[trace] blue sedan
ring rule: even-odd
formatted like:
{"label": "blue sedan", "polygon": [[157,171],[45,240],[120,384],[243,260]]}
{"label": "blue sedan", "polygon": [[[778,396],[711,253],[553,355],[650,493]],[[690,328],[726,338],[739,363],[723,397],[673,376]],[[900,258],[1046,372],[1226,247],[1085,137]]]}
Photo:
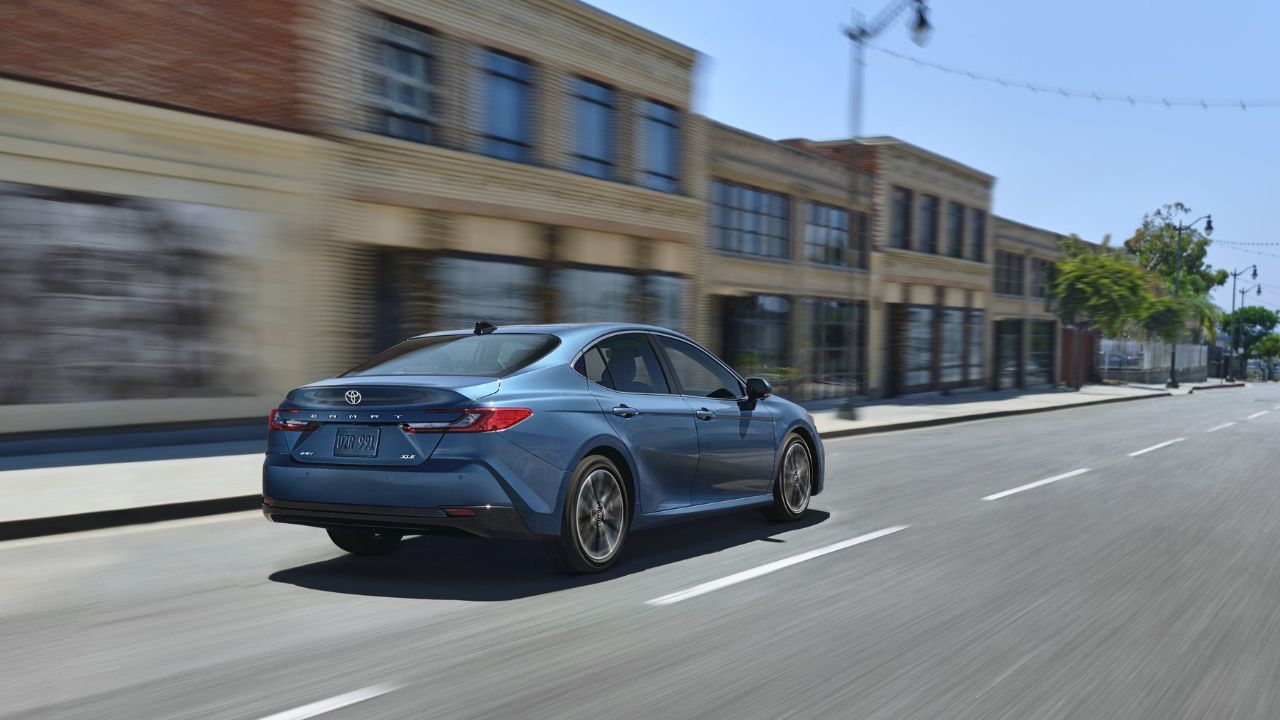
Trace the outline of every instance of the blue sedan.
{"label": "blue sedan", "polygon": [[263,476],[263,511],[270,520],[325,528],[337,547],[360,556],[392,552],[404,535],[456,531],[487,537],[541,539],[558,568],[573,573],[605,570],[618,558],[630,531],[668,521],[743,508],[758,508],[777,522],[799,520],[823,486],[824,449],[812,420],[799,406],[773,395],[765,379],[743,377],[688,337],[661,327],[625,324],[532,325],[500,327],[478,322],[474,330],[431,333],[406,340],[339,376],[297,388],[271,413]]}

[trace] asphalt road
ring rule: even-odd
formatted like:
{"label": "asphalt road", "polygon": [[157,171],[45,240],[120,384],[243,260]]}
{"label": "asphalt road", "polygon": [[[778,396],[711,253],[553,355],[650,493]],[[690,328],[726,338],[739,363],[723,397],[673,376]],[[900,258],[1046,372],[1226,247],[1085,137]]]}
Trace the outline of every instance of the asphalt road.
{"label": "asphalt road", "polygon": [[1280,387],[1252,387],[831,441],[827,488],[803,523],[780,527],[746,512],[635,535],[622,562],[608,574],[582,578],[550,574],[538,547],[449,537],[411,539],[393,557],[370,559],[343,556],[319,530],[270,525],[254,513],[0,544],[0,718],[380,719],[385,718],[838,718],[880,719],[1177,718],[1276,718],[1280,705]]}

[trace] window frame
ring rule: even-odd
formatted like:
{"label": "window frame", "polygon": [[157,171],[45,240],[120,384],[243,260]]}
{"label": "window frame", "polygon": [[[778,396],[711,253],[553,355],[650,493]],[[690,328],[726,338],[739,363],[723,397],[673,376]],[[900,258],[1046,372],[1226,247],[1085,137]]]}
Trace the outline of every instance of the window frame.
{"label": "window frame", "polygon": [[[851,216],[846,208],[814,200],[806,200],[804,229],[805,261],[812,264],[835,268],[848,268],[853,267],[848,258],[851,253],[850,243],[851,231]],[[837,235],[842,232],[843,236],[836,245],[815,241],[812,237],[821,234],[824,238],[833,233]],[[828,261],[817,256],[834,254],[834,261]],[[844,220],[842,228],[837,222],[842,215]],[[820,220],[824,216],[829,219],[824,223]]]}
{"label": "window frame", "polygon": [[[642,99],[641,130],[643,141],[642,146],[645,154],[640,163],[643,176],[642,185],[648,189],[671,194],[678,194],[680,190],[681,112],[677,107],[649,98]],[[659,126],[669,129],[671,134],[670,161],[673,174],[669,175],[649,166],[649,153],[655,126]],[[654,113],[655,108],[664,112]]]}
{"label": "window frame", "polygon": [[[940,224],[940,211],[941,201],[938,196],[922,193],[916,206],[916,211],[918,215],[918,228],[920,232],[920,244],[919,251],[930,254],[939,254]],[[930,230],[929,235],[925,234],[926,229]],[[927,217],[928,225],[923,222]]]}
{"label": "window frame", "polygon": [[[888,237],[888,244],[891,249],[912,250],[913,231],[914,191],[902,186],[891,186],[890,191],[890,199]],[[896,239],[895,226],[901,218],[902,223],[900,245]],[[902,207],[899,206],[898,202],[902,202]]]}
{"label": "window frame", "polygon": [[[535,65],[528,58],[486,46],[482,70],[485,76],[484,101],[485,122],[483,154],[499,159],[527,164],[533,162],[533,142],[536,135],[534,124],[536,114],[533,110],[533,102]],[[490,122],[493,109],[490,94],[494,80],[514,83],[520,87],[523,106],[520,111],[520,125],[524,139],[509,138],[495,135]],[[523,78],[494,66],[494,56],[520,64],[524,72]],[[502,146],[518,148],[520,157],[513,158],[493,151],[492,147],[495,143]]]}
{"label": "window frame", "polygon": [[[791,228],[793,199],[790,195],[713,176],[711,198],[711,219],[712,245],[717,251],[743,256],[791,261],[793,240]],[[751,251],[744,241],[747,236],[755,238],[758,249],[778,241],[781,245],[781,253]],[[770,234],[762,229],[770,224],[778,224],[782,231],[781,235]],[[771,209],[775,201],[779,202],[780,215],[771,213]],[[729,241],[733,236],[738,238],[736,244]],[[751,227],[739,227],[745,223]]]}
{"label": "window frame", "polygon": [[[617,123],[619,107],[618,89],[602,82],[578,75],[574,77],[574,88],[571,96],[574,100],[574,119],[573,156],[575,160],[573,171],[578,174],[608,181],[615,181],[618,177],[618,162]],[[604,134],[606,158],[586,154],[583,147],[582,112],[584,108],[584,103],[605,109],[607,121]],[[603,169],[603,175],[583,169],[590,166],[598,166]],[[601,92],[602,97],[593,97],[586,88],[593,88]]]}
{"label": "window frame", "polygon": [[947,201],[947,211],[945,215],[945,236],[947,244],[945,255],[955,259],[965,259],[965,239],[966,231],[965,227],[966,217],[965,206],[961,203],[954,201]]}
{"label": "window frame", "polygon": [[[374,13],[373,26],[367,37],[369,45],[369,62],[368,71],[378,88],[368,88],[367,100],[370,109],[376,116],[374,132],[387,137],[424,144],[438,144],[440,128],[443,122],[440,116],[442,84],[431,79],[439,74],[440,51],[436,46],[439,36],[430,29],[391,15]],[[397,50],[417,56],[423,60],[423,79],[411,78],[390,66],[385,57],[388,50]],[[411,114],[400,109],[408,105],[394,99],[388,85],[393,82],[398,85],[411,85],[422,94],[423,103],[419,114]],[[390,126],[392,119],[421,126],[423,135],[421,139],[393,133]],[[412,42],[410,35],[420,36],[420,42]]]}

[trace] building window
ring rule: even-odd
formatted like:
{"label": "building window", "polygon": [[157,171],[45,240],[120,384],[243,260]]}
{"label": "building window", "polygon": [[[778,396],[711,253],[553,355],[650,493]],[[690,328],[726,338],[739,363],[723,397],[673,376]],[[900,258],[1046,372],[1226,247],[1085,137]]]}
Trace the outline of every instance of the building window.
{"label": "building window", "polygon": [[890,212],[889,244],[891,248],[910,249],[912,191],[901,187],[893,187],[891,191]]}
{"label": "building window", "polygon": [[439,102],[437,83],[435,40],[431,34],[419,28],[380,16],[376,25],[374,55],[372,68],[374,128],[376,132],[402,139],[426,143],[437,141]]}
{"label": "building window", "polygon": [[651,100],[647,100],[643,102],[644,117],[643,121],[644,173],[644,186],[662,192],[673,193],[678,191],[679,122],[679,109]]}
{"label": "building window", "polygon": [[723,297],[721,304],[721,316],[726,360],[743,374],[768,374],[778,377],[788,366],[788,357],[791,304],[786,297],[766,295],[740,297]]}
{"label": "building window", "polygon": [[997,250],[996,260],[995,293],[1003,295],[1022,296],[1025,290],[1024,283],[1024,259],[1022,255]]}
{"label": "building window", "polygon": [[810,319],[810,356],[807,370],[811,375],[806,382],[792,393],[792,399],[801,400],[851,396],[865,393],[864,381],[865,373],[863,350],[865,346],[866,317],[865,304],[823,299],[811,299],[807,301]]}
{"label": "building window", "polygon": [[532,114],[531,94],[532,68],[528,62],[520,58],[490,49],[485,56],[486,88],[486,109],[484,152],[492,156],[518,162],[527,162],[531,161]]}
{"label": "building window", "polygon": [[979,385],[983,383],[984,337],[985,328],[984,324],[983,311],[976,309],[969,310],[967,380],[969,385]]}
{"label": "building window", "polygon": [[790,204],[786,196],[747,186],[716,180],[713,184],[713,241],[716,248],[731,252],[787,259],[790,255],[789,240]]}
{"label": "building window", "polygon": [[904,384],[908,389],[925,389],[933,384],[933,361],[934,309],[929,306],[908,306],[905,313]]}
{"label": "building window", "polygon": [[1031,278],[1032,286],[1032,296],[1039,299],[1047,300],[1048,296],[1048,272],[1049,268],[1052,263],[1048,260],[1037,258],[1031,260],[1032,274]]}
{"label": "building window", "polygon": [[977,262],[985,262],[985,236],[986,214],[978,209],[971,208],[969,212],[971,244],[970,249],[970,259]]}
{"label": "building window", "polygon": [[810,262],[841,267],[847,266],[846,251],[849,236],[848,213],[842,209],[821,203],[810,202],[806,204],[806,217],[805,234],[806,256]]}
{"label": "building window", "polygon": [[1049,384],[1053,382],[1053,367],[1054,337],[1055,323],[1051,321],[1032,321],[1030,325],[1028,354],[1024,376],[1026,385],[1038,385]]}
{"label": "building window", "polygon": [[1000,320],[995,323],[997,348],[996,353],[996,365],[997,387],[1002,390],[1021,386],[1020,367],[1021,363],[1022,337],[1023,322],[1019,320]]}
{"label": "building window", "polygon": [[950,385],[960,384],[964,381],[966,360],[965,352],[966,320],[966,310],[959,308],[943,308],[941,316],[940,383]]}
{"label": "building window", "polygon": [[582,174],[605,179],[613,179],[615,172],[614,130],[616,105],[616,93],[611,87],[582,78],[577,78],[575,95],[577,128],[576,143],[576,171]]}
{"label": "building window", "polygon": [[964,242],[964,230],[963,226],[964,212],[964,206],[955,202],[948,202],[947,207],[946,232],[947,242],[947,255],[956,258],[963,258]]}
{"label": "building window", "polygon": [[542,305],[540,301],[540,269],[535,265],[464,258],[443,258],[436,263],[435,278],[428,288],[413,288],[416,292],[428,293],[436,305],[436,320],[441,328],[469,327],[478,320],[486,320],[497,325],[536,323],[542,319]]}
{"label": "building window", "polygon": [[870,253],[871,214],[863,212],[858,212],[856,222],[856,240],[852,249],[854,256],[851,260],[852,265],[860,269],[868,269]]}
{"label": "building window", "polygon": [[558,292],[557,321],[566,322],[639,322],[644,319],[638,316],[639,304],[635,302],[638,290],[638,278],[635,274],[605,270],[574,268],[563,268],[556,271],[555,287]]}
{"label": "building window", "polygon": [[939,198],[928,195],[922,195],[920,199],[919,212],[920,250],[927,253],[938,253],[939,212]]}
{"label": "building window", "polygon": [[664,327],[680,330],[685,329],[685,302],[688,292],[688,281],[682,277],[666,275],[651,275],[645,278],[646,288],[650,303],[648,322]]}

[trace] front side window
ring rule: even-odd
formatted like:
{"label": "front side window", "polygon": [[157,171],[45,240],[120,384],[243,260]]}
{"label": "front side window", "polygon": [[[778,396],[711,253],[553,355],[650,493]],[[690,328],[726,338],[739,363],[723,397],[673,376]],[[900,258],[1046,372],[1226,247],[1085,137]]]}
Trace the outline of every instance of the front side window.
{"label": "front side window", "polygon": [[371,74],[372,88],[371,104],[374,116],[374,131],[397,138],[425,143],[436,142],[439,106],[434,35],[408,24],[380,17],[376,23]]}
{"label": "front side window", "polygon": [[657,358],[646,336],[640,333],[626,333],[605,338],[584,352],[574,366],[575,370],[597,384],[620,392],[658,394],[670,393],[670,389]]}
{"label": "front side window", "polygon": [[484,153],[495,157],[520,162],[531,161],[532,115],[531,94],[532,68],[529,62],[515,56],[489,49],[485,55],[486,89]]}
{"label": "front side window", "polygon": [[790,251],[790,202],[788,197],[753,187],[719,180],[713,182],[713,243],[716,248],[729,252],[788,259]]}
{"label": "front side window", "polygon": [[744,396],[744,390],[737,377],[707,353],[688,343],[662,334],[656,337],[666,355],[683,395],[734,400]]}
{"label": "front side window", "polygon": [[544,356],[561,342],[555,336],[543,334],[494,333],[486,335],[451,335],[416,338],[395,345],[362,364],[344,373],[343,377],[381,375],[430,375],[504,377],[525,367]]}
{"label": "front side window", "polygon": [[655,101],[647,100],[643,103],[644,186],[661,192],[674,193],[678,190],[679,112],[676,108]]}
{"label": "front side window", "polygon": [[910,249],[911,221],[912,191],[901,187],[893,187],[891,192],[890,211],[889,244],[891,248]]}
{"label": "front side window", "polygon": [[614,130],[616,106],[616,92],[608,86],[579,77],[576,81],[575,103],[576,111],[576,138],[575,143],[576,165],[575,170],[582,174],[604,179],[612,179],[615,174],[615,153]]}
{"label": "front side window", "polygon": [[840,267],[848,266],[846,257],[849,235],[849,214],[843,209],[822,203],[808,202],[806,206],[805,242],[806,257],[810,262]]}

